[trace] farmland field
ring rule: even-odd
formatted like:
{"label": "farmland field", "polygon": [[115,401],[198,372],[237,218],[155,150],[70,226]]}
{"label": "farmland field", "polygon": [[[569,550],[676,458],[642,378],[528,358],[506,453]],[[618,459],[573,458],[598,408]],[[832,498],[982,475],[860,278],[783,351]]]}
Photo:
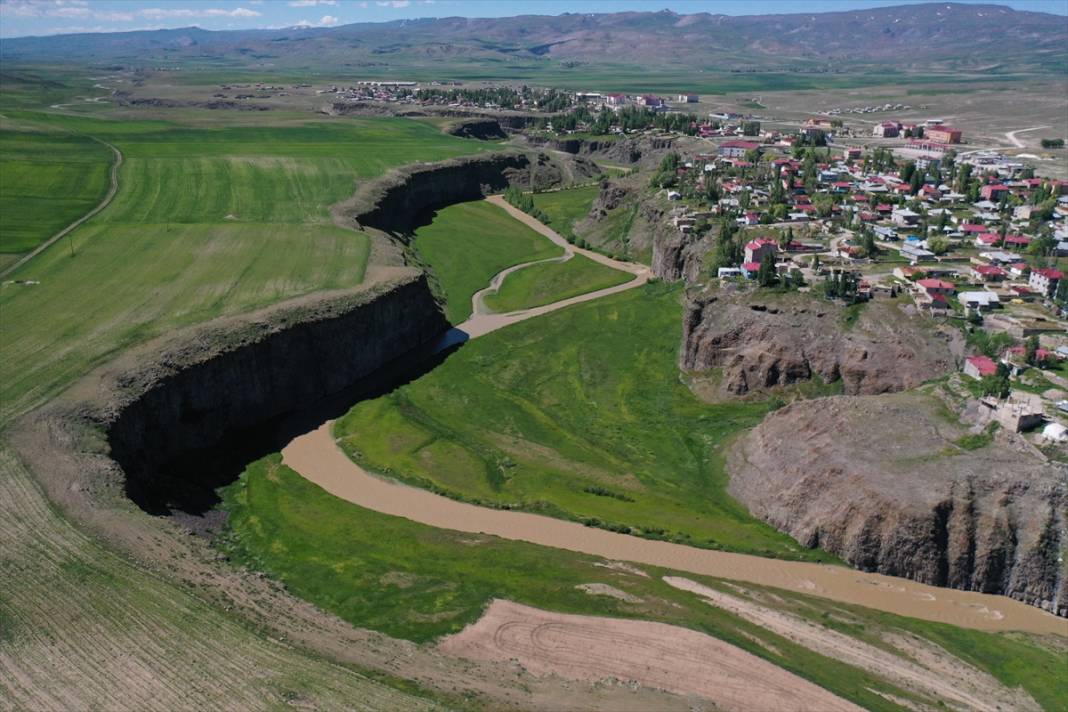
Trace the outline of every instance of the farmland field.
{"label": "farmland field", "polygon": [[468,344],[428,375],[379,399],[359,403],[334,426],[343,448],[364,466],[456,497],[496,506],[510,506],[642,533],[703,546],[798,559],[826,560],[826,554],[806,549],[752,517],[728,496],[721,454],[732,435],[759,422],[769,407],[764,403],[701,404],[678,379],[676,362],[681,314],[679,289],[653,284],[514,325]]}
{"label": "farmland field", "polygon": [[35,133],[0,130],[0,254],[14,254],[28,252],[46,239],[96,206],[107,192],[109,168],[114,154],[103,144],[83,136],[54,133]]}
{"label": "farmland field", "polygon": [[471,299],[475,293],[488,285],[492,277],[505,268],[525,262],[555,257],[563,254],[563,250],[533,230],[514,219],[499,207],[480,201],[452,205],[439,211],[431,223],[417,229],[412,244],[421,261],[430,268],[440,287],[446,302],[446,316],[454,324],[459,324],[471,315]]}
{"label": "farmland field", "polygon": [[74,257],[66,240],[43,253],[12,275],[33,285],[4,284],[0,289],[0,306],[10,327],[0,348],[0,393],[4,420],[34,405],[121,349],[175,327],[196,323],[227,313],[240,312],[310,292],[358,285],[363,277],[370,245],[364,235],[334,226],[329,207],[352,193],[357,180],[375,175],[387,167],[421,158],[433,160],[480,150],[484,145],[448,136],[423,123],[393,119],[364,119],[291,126],[195,129],[154,121],[124,122],[25,114],[21,122],[91,134],[117,146],[124,154],[117,195],[106,209],[71,234]]}
{"label": "farmland field", "polygon": [[625,283],[634,278],[631,274],[608,267],[577,253],[571,260],[532,265],[507,276],[497,292],[486,295],[484,304],[496,312],[507,312],[530,308],[563,300],[575,296]]}

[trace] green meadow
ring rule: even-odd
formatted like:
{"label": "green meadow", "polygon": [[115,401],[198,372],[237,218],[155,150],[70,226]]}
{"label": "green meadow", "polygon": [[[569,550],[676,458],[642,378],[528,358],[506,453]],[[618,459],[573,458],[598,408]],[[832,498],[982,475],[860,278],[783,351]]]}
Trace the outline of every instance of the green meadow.
{"label": "green meadow", "polygon": [[107,193],[109,169],[114,159],[112,151],[103,144],[84,136],[42,132],[38,133],[22,132],[3,129],[0,133],[0,253],[7,255],[27,252],[95,207]]}
{"label": "green meadow", "polygon": [[760,421],[769,405],[755,402],[708,405],[698,400],[680,380],[676,362],[681,326],[681,289],[663,284],[651,284],[523,322],[472,341],[427,375],[380,398],[358,403],[334,427],[346,452],[369,469],[458,498],[492,506],[525,509],[646,536],[775,557],[827,561],[825,553],[809,550],[754,518],[728,495],[722,453],[734,435]]}
{"label": "green meadow", "polygon": [[501,208],[483,200],[449,206],[437,212],[432,222],[416,230],[411,244],[419,260],[429,268],[446,303],[446,316],[452,324],[459,324],[470,316],[472,309],[471,301],[474,294],[487,286],[494,275],[507,268],[521,263],[560,256],[564,251],[540,234],[513,218]]}
{"label": "green meadow", "polygon": [[535,207],[547,216],[550,224],[554,230],[573,243],[577,237],[573,230],[574,223],[583,218],[588,214],[600,190],[599,185],[592,185],[577,188],[532,194]]}
{"label": "green meadow", "polygon": [[[870,710],[904,710],[894,699],[937,707],[939,702],[896,686],[879,677],[817,653],[664,583],[660,577],[676,572],[643,566],[648,575],[605,567],[594,557],[494,537],[437,529],[356,506],[332,496],[280,463],[280,455],[271,455],[251,464],[237,481],[222,490],[229,526],[217,544],[235,563],[268,573],[297,595],[357,625],[423,643],[459,630],[476,619],[493,598],[503,598],[554,611],[651,620],[688,627],[717,637],[810,680]],[[1058,671],[1065,665],[1065,654],[1048,651],[1026,636],[998,635],[909,619],[785,591],[750,587],[762,601],[773,595],[778,608],[886,649],[883,635],[919,635],[987,671],[1010,687],[1024,686],[1046,709],[1056,709],[1068,686]],[[606,584],[636,597],[629,601],[587,594],[575,587],[591,583]],[[736,596],[740,592],[713,579],[683,575]]]}
{"label": "green meadow", "polygon": [[497,312],[508,312],[540,306],[583,294],[618,285],[635,279],[633,275],[598,263],[580,254],[564,262],[550,262],[528,266],[507,276],[498,291],[485,296],[486,306]]}
{"label": "green meadow", "polygon": [[[485,149],[485,144],[444,135],[429,124],[399,119],[351,119],[280,126],[195,128],[158,121],[115,121],[13,111],[5,119],[20,133],[4,135],[40,161],[52,153],[48,143],[23,138],[46,130],[97,137],[116,146],[124,155],[117,194],[107,208],[11,276],[34,284],[6,284],[0,287],[0,311],[4,313],[5,337],[0,345],[0,398],[3,420],[36,404],[122,349],[171,329],[262,306],[315,291],[355,286],[362,281],[370,245],[365,235],[334,226],[329,206],[351,195],[358,181],[377,175],[390,166],[422,160],[437,160]],[[62,183],[51,183],[46,197],[57,197]]]}

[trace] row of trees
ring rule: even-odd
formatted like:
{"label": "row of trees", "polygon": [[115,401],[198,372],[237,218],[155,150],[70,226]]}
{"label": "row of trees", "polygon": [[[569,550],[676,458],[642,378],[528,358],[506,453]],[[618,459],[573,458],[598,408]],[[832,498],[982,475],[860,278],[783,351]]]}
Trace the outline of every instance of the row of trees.
{"label": "row of trees", "polygon": [[544,224],[549,224],[550,220],[548,216],[536,206],[531,195],[514,186],[509,186],[504,193],[505,200],[515,207],[530,215]]}

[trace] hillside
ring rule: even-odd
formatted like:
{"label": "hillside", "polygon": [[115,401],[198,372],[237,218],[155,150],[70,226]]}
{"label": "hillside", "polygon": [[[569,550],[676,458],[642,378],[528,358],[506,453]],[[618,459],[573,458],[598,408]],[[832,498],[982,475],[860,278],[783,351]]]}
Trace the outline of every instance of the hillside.
{"label": "hillside", "polygon": [[[542,65],[568,69],[578,66],[675,66],[721,72],[785,71],[836,72],[887,68],[925,71],[963,69],[1003,72],[1016,71],[1063,72],[1068,64],[1068,18],[998,6],[939,3],[830,13],[733,16],[705,13],[682,15],[667,11],[471,19],[454,17],[351,24],[333,28],[293,28],[278,30],[209,31],[197,28],[5,39],[0,52],[5,60],[28,61],[86,60],[129,63],[135,67],[160,61],[213,62],[224,59],[232,66],[308,68],[356,68],[379,71],[441,61],[492,66],[507,62],[510,70]],[[606,62],[605,57],[618,57],[625,46],[627,57]]]}

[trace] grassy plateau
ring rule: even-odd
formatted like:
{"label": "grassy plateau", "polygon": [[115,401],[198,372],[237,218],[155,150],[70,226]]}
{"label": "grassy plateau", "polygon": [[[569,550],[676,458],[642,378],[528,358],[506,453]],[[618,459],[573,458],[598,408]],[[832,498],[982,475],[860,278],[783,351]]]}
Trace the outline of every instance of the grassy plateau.
{"label": "grassy plateau", "polygon": [[[5,337],[0,345],[0,399],[5,419],[34,405],[119,350],[170,329],[262,306],[313,291],[356,286],[363,278],[370,243],[364,235],[333,225],[329,207],[353,193],[357,181],[375,175],[392,165],[445,158],[482,149],[482,144],[444,135],[427,124],[395,119],[364,119],[280,126],[192,128],[159,121],[118,121],[12,112],[20,125],[96,136],[118,147],[124,155],[117,194],[109,206],[71,234],[74,256],[66,239],[19,269],[12,277],[37,282],[31,285],[7,284],[0,287],[0,309],[4,313]],[[22,151],[26,163],[52,156],[51,143],[7,135]],[[48,186],[48,196],[62,185]]]}

